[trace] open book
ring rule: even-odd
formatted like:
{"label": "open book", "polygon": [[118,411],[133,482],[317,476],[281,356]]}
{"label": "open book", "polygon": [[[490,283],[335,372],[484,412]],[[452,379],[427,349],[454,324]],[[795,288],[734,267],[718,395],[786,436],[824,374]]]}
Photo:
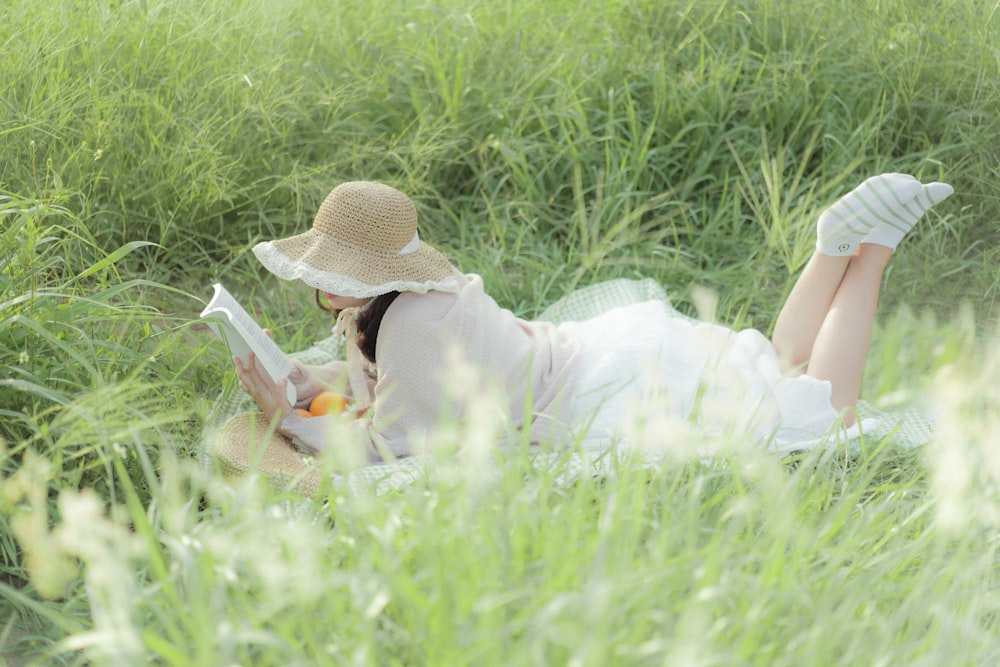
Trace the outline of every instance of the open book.
{"label": "open book", "polygon": [[[225,288],[221,284],[215,283],[213,297],[200,316],[228,346],[231,354],[246,362],[251,351],[255,356],[258,370],[276,382],[288,376],[293,369],[292,361],[274,342]],[[290,381],[287,385],[287,394],[289,402],[294,405],[296,401],[296,389]]]}

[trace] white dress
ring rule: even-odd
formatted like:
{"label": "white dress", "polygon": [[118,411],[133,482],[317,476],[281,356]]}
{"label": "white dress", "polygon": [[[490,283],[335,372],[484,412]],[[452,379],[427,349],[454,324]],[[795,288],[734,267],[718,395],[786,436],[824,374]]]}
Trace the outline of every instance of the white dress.
{"label": "white dress", "polygon": [[736,330],[683,317],[662,301],[649,301],[615,308],[589,320],[559,324],[559,329],[581,342],[583,352],[572,400],[572,418],[578,442],[586,449],[601,450],[621,441],[646,447],[683,447],[695,442],[758,444],[780,452],[808,449],[837,436],[852,437],[856,427],[846,431],[839,425],[838,413],[831,404],[831,383],[804,375],[789,378],[782,373],[774,346],[757,330]]}

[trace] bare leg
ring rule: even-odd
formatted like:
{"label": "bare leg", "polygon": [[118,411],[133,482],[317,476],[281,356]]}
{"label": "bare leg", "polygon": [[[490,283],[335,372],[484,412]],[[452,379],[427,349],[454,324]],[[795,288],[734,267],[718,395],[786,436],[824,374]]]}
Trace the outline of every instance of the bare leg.
{"label": "bare leg", "polygon": [[851,257],[836,257],[823,254],[817,251],[813,255],[800,275],[779,314],[774,326],[772,340],[786,373],[792,375],[801,373],[812,356],[814,343],[833,302],[834,298],[847,270]]}
{"label": "bare leg", "polygon": [[892,250],[885,246],[864,243],[859,248],[858,254],[851,258],[825,318],[815,338],[806,372],[810,376],[830,381],[832,386],[831,403],[835,409],[842,412],[844,425],[850,426],[855,420],[854,408],[859,395],[876,312],[882,274],[892,254]]}
{"label": "bare leg", "polygon": [[859,393],[876,310],[882,274],[897,244],[930,207],[951,195],[952,187],[942,183],[921,184],[912,177],[901,174],[885,174],[868,179],[821,214],[817,227],[817,249],[797,281],[776,320],[772,340],[786,372],[790,374],[805,372],[811,376],[830,381],[832,386],[831,404],[843,415],[844,424],[850,425],[855,421],[854,409]]}
{"label": "bare leg", "polygon": [[812,356],[816,339],[833,303],[851,261],[870,235],[880,237],[874,242],[893,247],[933,202],[930,193],[919,204],[913,201],[925,193],[925,187],[915,178],[906,174],[888,173],[872,177],[841,198],[820,215],[817,224],[817,249],[800,276],[776,320],[772,340],[786,372],[790,374],[800,373]]}

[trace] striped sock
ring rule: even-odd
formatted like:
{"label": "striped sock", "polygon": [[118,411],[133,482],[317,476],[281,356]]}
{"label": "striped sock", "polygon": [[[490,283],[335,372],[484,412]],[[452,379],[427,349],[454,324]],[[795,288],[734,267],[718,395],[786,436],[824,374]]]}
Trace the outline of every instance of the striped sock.
{"label": "striped sock", "polygon": [[[862,241],[866,240],[877,227],[892,225],[904,226],[897,216],[898,211],[922,192],[923,187],[917,179],[905,174],[889,173],[869,178],[856,188],[842,197],[820,215],[817,226],[817,250],[821,253],[834,256],[846,256],[853,255]],[[906,229],[912,226],[912,221]]]}
{"label": "striped sock", "polygon": [[935,182],[921,186],[921,190],[917,195],[904,205],[893,211],[886,221],[876,225],[863,242],[885,246],[894,250],[905,235],[914,225],[931,207],[949,197],[953,192],[953,188],[949,185],[943,183]]}

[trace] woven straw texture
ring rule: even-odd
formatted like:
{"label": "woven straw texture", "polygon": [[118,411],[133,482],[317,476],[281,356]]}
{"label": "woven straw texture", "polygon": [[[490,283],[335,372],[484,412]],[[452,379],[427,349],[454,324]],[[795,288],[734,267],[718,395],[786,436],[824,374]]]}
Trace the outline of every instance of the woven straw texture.
{"label": "woven straw texture", "polygon": [[225,423],[224,428],[229,437],[215,440],[216,456],[225,475],[238,477],[246,475],[250,470],[259,470],[276,488],[292,490],[310,497],[316,494],[322,480],[321,474],[312,464],[311,457],[301,453],[285,439],[280,436],[274,437],[274,430],[261,412],[245,412],[233,416]]}
{"label": "woven straw texture", "polygon": [[[667,295],[661,286],[653,280],[634,280],[620,279],[601,283],[574,292],[559,300],[542,313],[538,319],[560,322],[587,320],[615,307],[651,300],[661,300],[669,304]],[[864,442],[875,443],[888,439],[895,446],[906,449],[925,444],[931,438],[932,424],[928,417],[915,410],[890,413],[880,410],[862,400],[858,406],[859,417],[873,424],[864,434]],[[373,490],[377,493],[402,488],[426,476],[435,467],[431,457],[413,457],[392,463],[361,468],[333,478],[334,485],[346,485],[355,490]],[[532,455],[531,463],[539,470],[551,471],[558,467],[557,481],[571,482],[583,474],[601,474],[608,471],[613,462],[614,451],[601,454],[578,452],[537,452]],[[239,414],[256,409],[250,399],[239,390],[219,397],[209,417],[203,448],[206,462],[212,460],[212,437],[229,419],[246,420]],[[297,485],[292,487],[306,495],[312,495],[318,482],[309,457],[296,451],[288,444],[293,457],[282,457],[281,461],[289,462],[298,471],[292,477]],[[292,356],[308,364],[318,364],[340,358],[343,351],[338,336],[331,336]],[[283,469],[268,474],[268,478],[286,487],[290,485],[288,469]],[[247,466],[238,462],[220,461],[224,470],[242,474]],[[652,466],[661,464],[663,456],[654,454],[644,454],[644,464]],[[861,440],[848,443],[849,451],[860,452]],[[217,460],[225,456],[226,452],[215,452]]]}
{"label": "woven straw texture", "polygon": [[268,270],[284,280],[301,280],[312,287],[337,295],[364,298],[397,290],[423,292],[433,289],[454,292],[453,267],[443,254],[422,241],[417,242],[417,212],[411,200],[404,194],[387,185],[362,181],[345,183],[334,189],[320,207],[311,229],[301,234],[255,246],[253,252]]}

